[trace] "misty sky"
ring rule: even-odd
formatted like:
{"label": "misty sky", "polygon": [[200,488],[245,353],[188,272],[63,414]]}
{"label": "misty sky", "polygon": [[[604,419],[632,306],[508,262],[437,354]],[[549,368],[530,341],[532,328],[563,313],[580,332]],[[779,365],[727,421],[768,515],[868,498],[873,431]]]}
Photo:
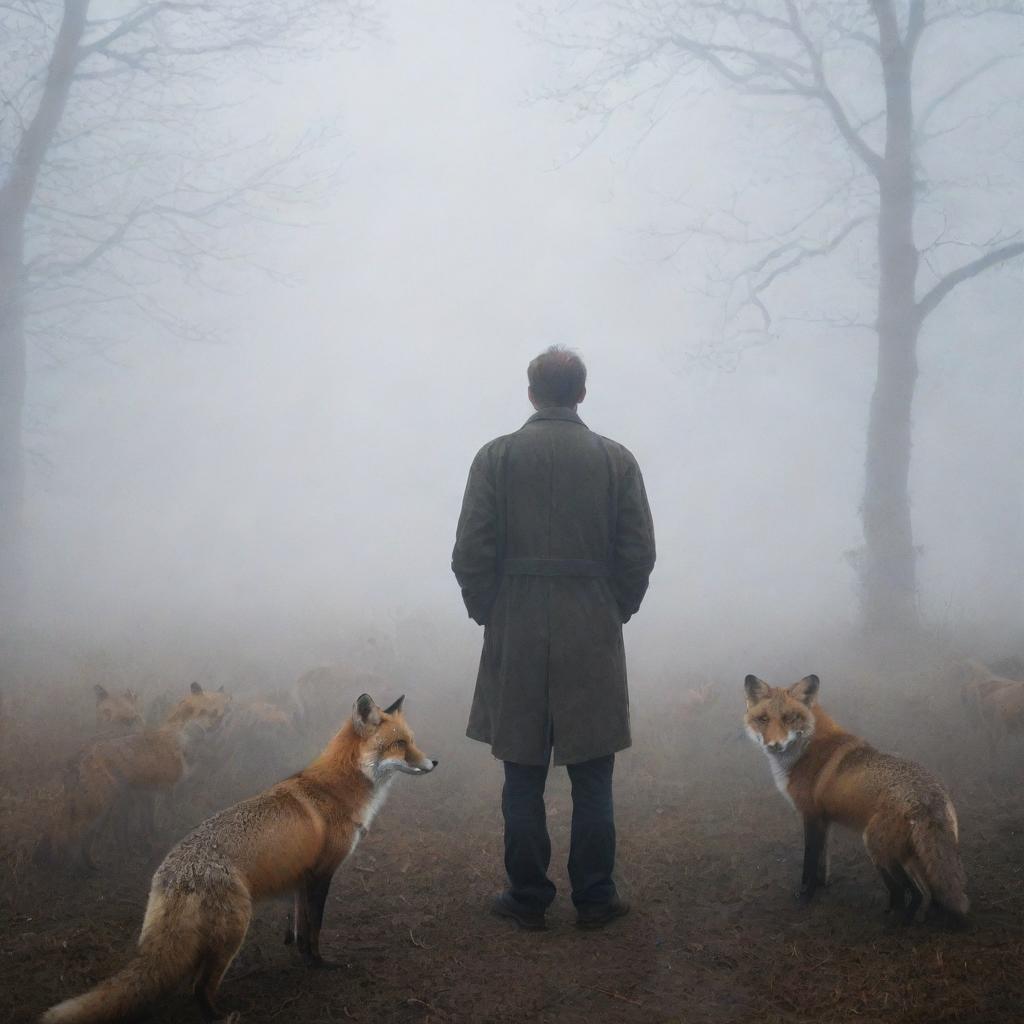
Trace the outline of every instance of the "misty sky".
{"label": "misty sky", "polygon": [[[99,631],[128,629],[141,618],[281,616],[288,624],[307,612],[341,621],[411,610],[462,616],[448,561],[466,472],[478,447],[527,418],[525,363],[554,341],[579,347],[590,369],[590,393],[580,412],[587,425],[626,444],[641,461],[654,513],[660,554],[647,605],[628,632],[633,646],[661,640],[669,657],[783,639],[855,618],[854,578],[842,555],[862,542],[858,517],[867,411],[874,373],[874,340],[868,332],[793,325],[775,345],[750,351],[729,371],[686,359],[715,326],[697,254],[670,261],[641,229],[679,221],[664,194],[671,184],[692,203],[713,202],[726,186],[752,188],[751,145],[727,97],[707,97],[679,109],[649,144],[634,148],[629,130],[613,131],[572,160],[583,134],[564,105],[528,101],[556,77],[551,51],[519,31],[517,5],[453,0],[443,4],[389,3],[385,33],[356,52],[326,55],[255,84],[243,116],[275,140],[338,117],[342,137],[315,159],[341,169],[333,198],[308,213],[308,228],[254,230],[263,261],[293,276],[290,286],[253,271],[226,296],[166,283],[176,303],[219,327],[218,343],[185,343],[143,323],[119,324],[130,337],[105,359],[82,357],[32,378],[32,515],[45,603],[54,624],[86,621]],[[924,605],[932,623],[985,623],[996,643],[1008,643],[1024,609],[1022,298],[1019,267],[972,284],[950,303],[923,337],[915,426],[913,501]],[[824,268],[802,282],[827,294],[847,280]],[[844,303],[871,317],[869,288],[844,292]]]}

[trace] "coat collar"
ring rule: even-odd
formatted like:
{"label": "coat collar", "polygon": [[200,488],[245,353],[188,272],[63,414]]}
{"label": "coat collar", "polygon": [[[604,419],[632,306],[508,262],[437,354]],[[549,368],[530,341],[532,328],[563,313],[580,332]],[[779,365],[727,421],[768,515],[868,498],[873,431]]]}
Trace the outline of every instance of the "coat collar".
{"label": "coat collar", "polygon": [[571,422],[585,427],[584,423],[573,409],[566,407],[553,407],[540,410],[534,413],[526,422],[529,423],[546,420],[558,420]]}

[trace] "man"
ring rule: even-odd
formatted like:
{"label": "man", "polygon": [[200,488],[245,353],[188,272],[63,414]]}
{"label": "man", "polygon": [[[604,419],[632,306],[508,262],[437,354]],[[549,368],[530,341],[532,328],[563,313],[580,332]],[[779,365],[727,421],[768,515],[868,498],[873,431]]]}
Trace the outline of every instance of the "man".
{"label": "man", "polygon": [[536,411],[519,431],[485,444],[472,463],[458,527],[452,565],[470,616],[486,630],[467,736],[490,744],[494,755],[504,761],[505,864],[510,885],[493,905],[494,912],[528,929],[542,929],[556,888],[547,876],[551,850],[545,819],[544,788],[552,752],[556,765],[567,765],[572,785],[573,810],[568,868],[578,925],[598,928],[629,911],[612,881],[615,853],[612,783],[614,753],[631,745],[622,625],[639,609],[655,560],[653,525],[641,474],[633,455],[622,446],[590,431],[575,412],[586,395],[586,368],[576,353],[554,346],[530,362],[528,396]]}

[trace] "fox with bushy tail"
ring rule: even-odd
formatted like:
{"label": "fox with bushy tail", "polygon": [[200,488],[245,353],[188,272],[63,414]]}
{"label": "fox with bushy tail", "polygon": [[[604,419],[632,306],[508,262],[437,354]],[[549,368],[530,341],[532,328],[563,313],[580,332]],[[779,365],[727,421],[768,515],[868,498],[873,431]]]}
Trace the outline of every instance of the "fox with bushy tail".
{"label": "fox with bushy tail", "polygon": [[42,1015],[42,1024],[98,1024],[132,1017],[182,981],[189,980],[205,1021],[224,1019],[215,1003],[221,981],[245,938],[255,901],[294,891],[294,918],[288,934],[308,967],[325,966],[318,947],[325,904],[333,874],[366,833],[396,772],[424,775],[437,766],[418,749],[402,710],[402,698],[383,710],[365,693],[356,702],[351,717],[309,767],[281,783],[206,820],[174,847],[154,874],[137,953],[125,967],[87,993],[59,1004]]}
{"label": "fox with bushy tail", "polygon": [[841,728],[817,703],[818,676],[810,675],[787,688],[774,688],[751,674],[745,678],[747,733],[768,757],[776,785],[804,819],[805,847],[800,899],[810,901],[818,885],[827,881],[827,833],[832,822],[859,830],[868,853],[889,891],[889,911],[902,911],[907,924],[913,921],[924,899],[944,909],[950,924],[964,925],[969,907],[965,875],[958,849],[958,820],[950,797],[936,778],[912,761],[879,752],[863,740]]}

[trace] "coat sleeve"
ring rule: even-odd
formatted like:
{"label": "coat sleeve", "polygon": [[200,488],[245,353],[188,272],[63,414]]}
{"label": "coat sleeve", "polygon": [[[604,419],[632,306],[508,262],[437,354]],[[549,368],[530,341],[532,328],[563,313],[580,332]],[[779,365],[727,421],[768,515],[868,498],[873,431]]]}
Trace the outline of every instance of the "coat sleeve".
{"label": "coat sleeve", "polygon": [[653,521],[640,469],[634,459],[630,456],[620,488],[617,515],[612,584],[623,622],[627,622],[639,608],[647,590],[656,555]]}
{"label": "coat sleeve", "polygon": [[480,625],[486,624],[495,600],[500,582],[497,573],[497,540],[498,516],[494,467],[489,446],[479,452],[472,463],[465,491],[452,558],[452,569],[461,588],[463,600],[470,617]]}

